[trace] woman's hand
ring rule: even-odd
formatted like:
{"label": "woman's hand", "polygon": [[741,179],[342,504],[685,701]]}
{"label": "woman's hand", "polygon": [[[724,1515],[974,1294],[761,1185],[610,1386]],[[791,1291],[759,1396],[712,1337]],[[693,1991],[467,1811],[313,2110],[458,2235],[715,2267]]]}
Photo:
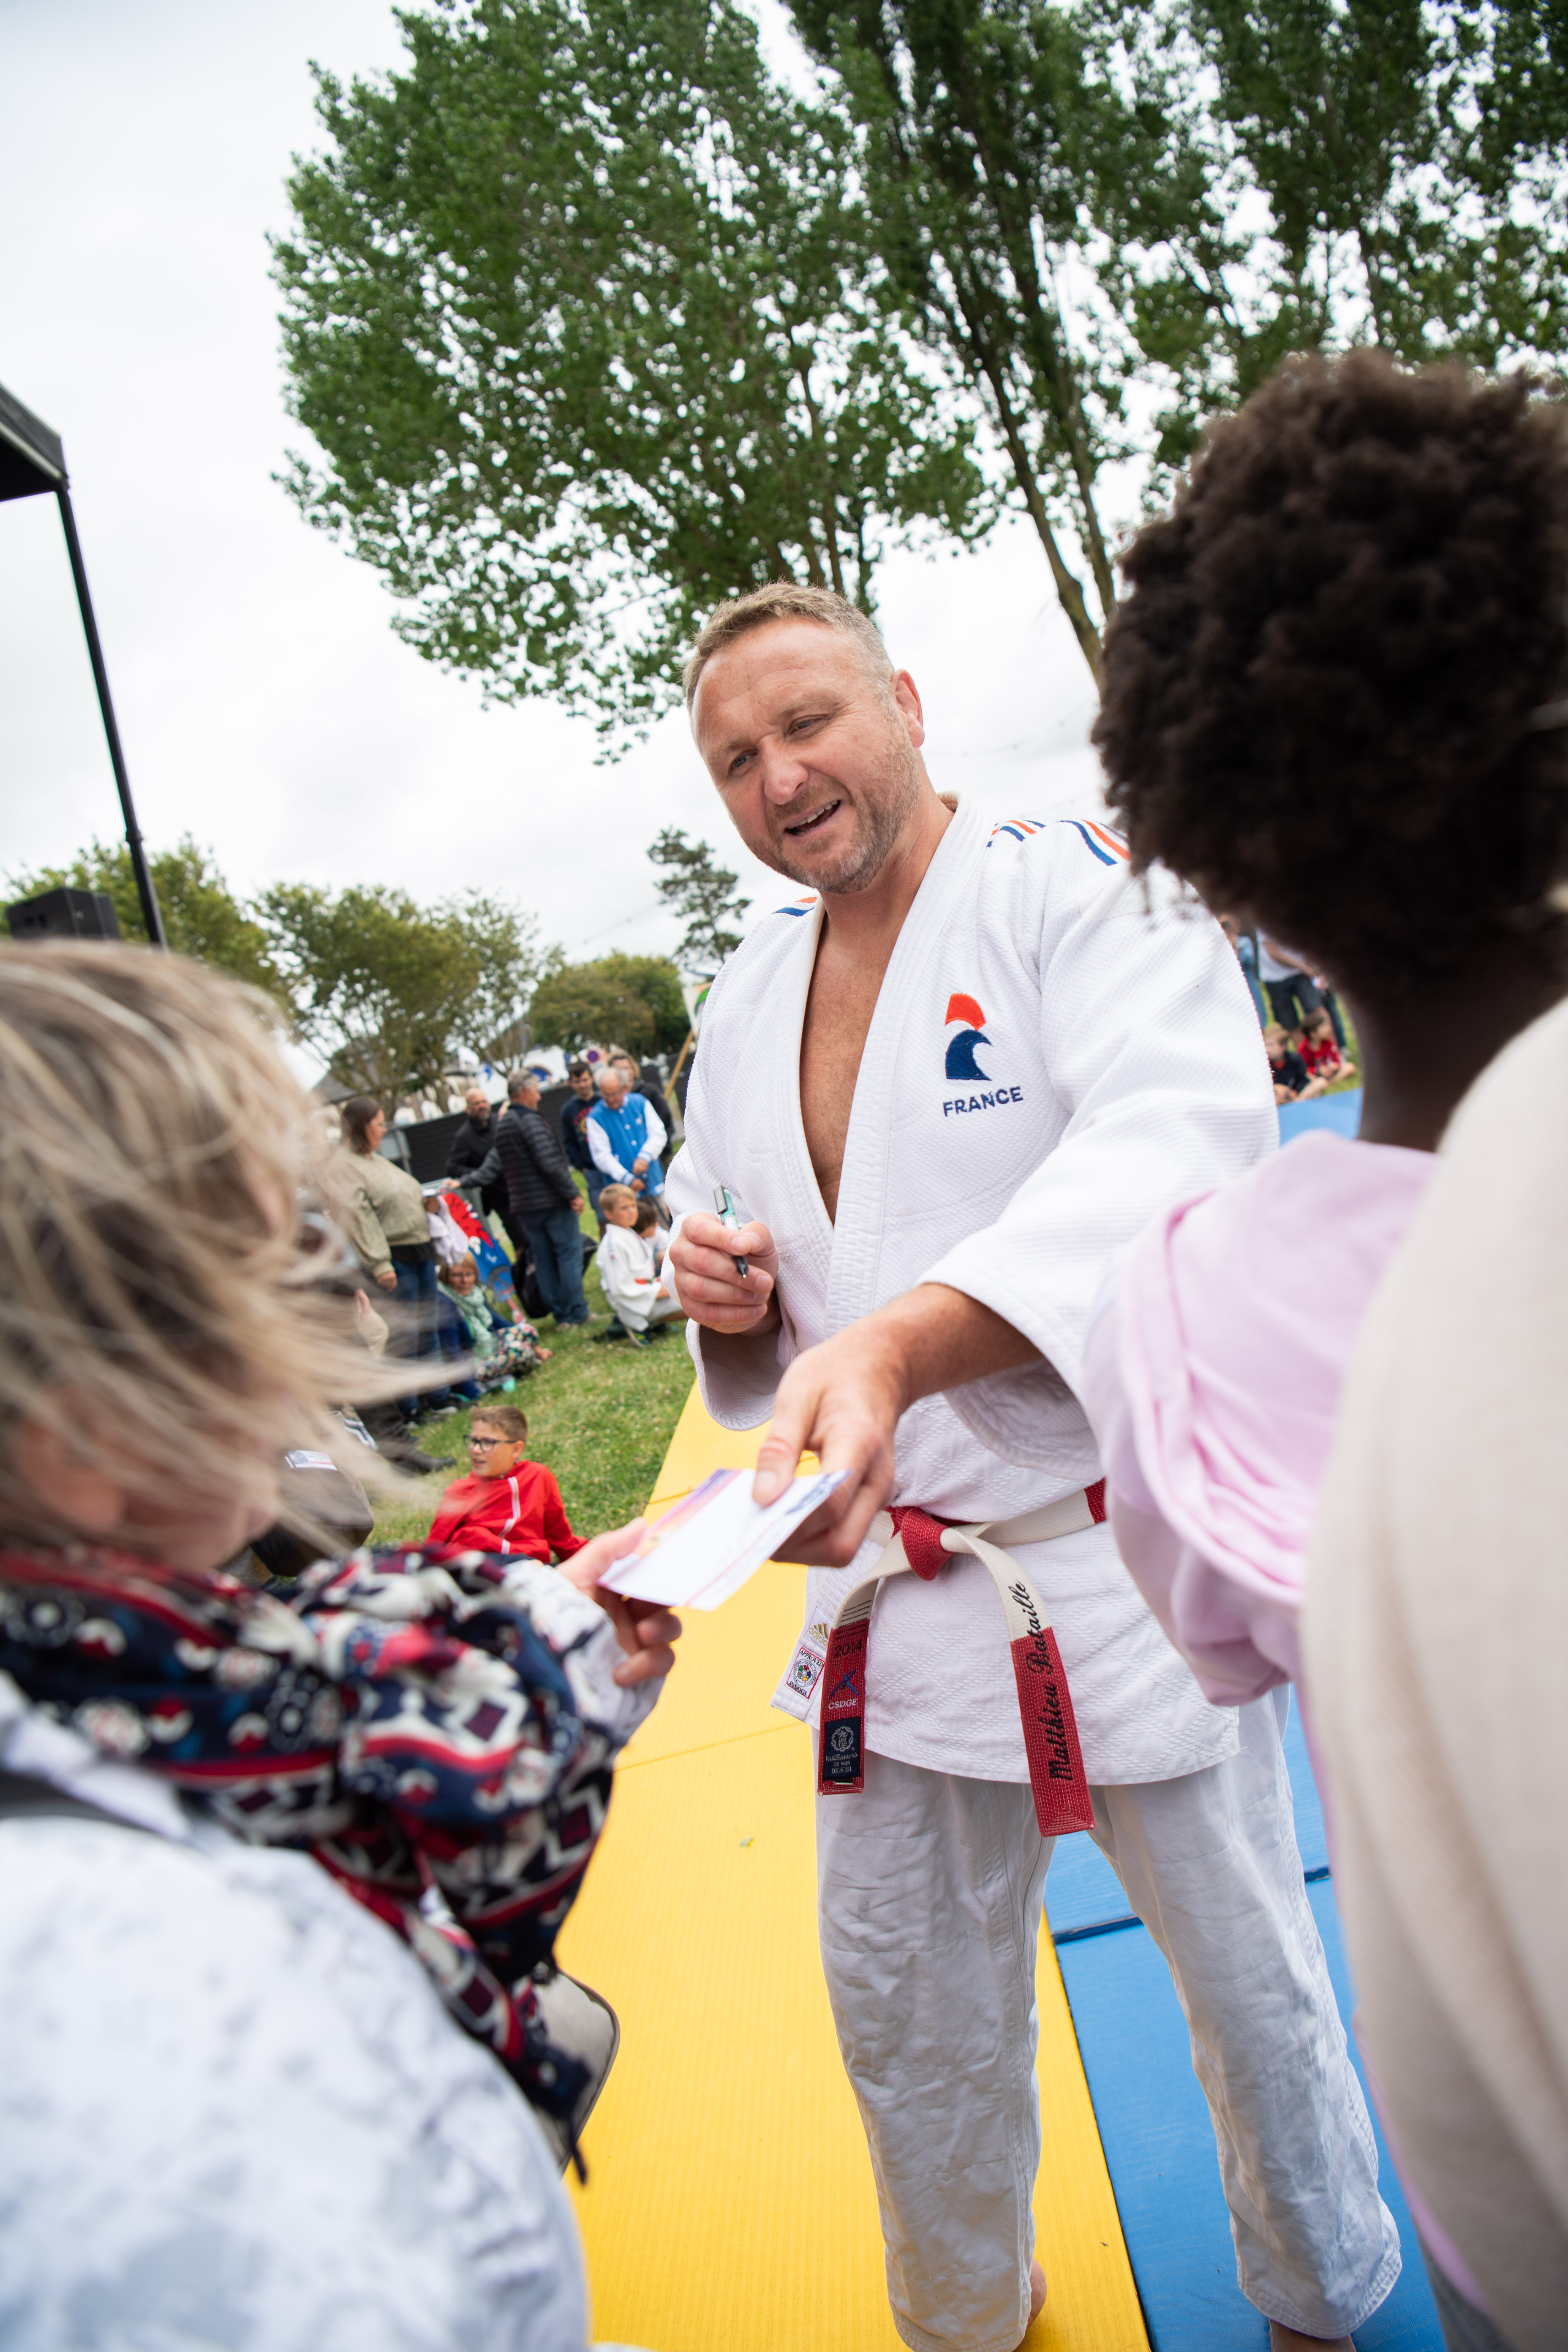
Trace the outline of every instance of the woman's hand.
{"label": "woman's hand", "polygon": [[609,1615],[625,1657],[614,1671],[614,1681],[626,1687],[667,1675],[676,1664],[672,1644],[683,1631],[679,1618],[662,1604],[631,1599],[603,1588],[597,1580],[635,1549],[645,1530],[646,1522],[640,1517],[626,1527],[594,1538],[580,1550],[558,1563],[558,1571]]}

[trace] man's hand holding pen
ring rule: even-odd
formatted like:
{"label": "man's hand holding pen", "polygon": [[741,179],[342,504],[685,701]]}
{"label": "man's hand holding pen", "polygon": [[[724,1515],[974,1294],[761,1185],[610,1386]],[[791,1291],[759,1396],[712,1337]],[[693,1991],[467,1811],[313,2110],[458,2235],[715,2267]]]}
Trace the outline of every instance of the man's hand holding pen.
{"label": "man's hand holding pen", "polygon": [[[699,1213],[684,1217],[668,1255],[682,1308],[702,1327],[722,1336],[760,1336],[779,1327],[777,1297],[778,1254],[768,1228],[754,1221],[736,1226],[726,1225],[718,1216]],[[739,1271],[738,1259],[745,1260],[745,1273]]]}

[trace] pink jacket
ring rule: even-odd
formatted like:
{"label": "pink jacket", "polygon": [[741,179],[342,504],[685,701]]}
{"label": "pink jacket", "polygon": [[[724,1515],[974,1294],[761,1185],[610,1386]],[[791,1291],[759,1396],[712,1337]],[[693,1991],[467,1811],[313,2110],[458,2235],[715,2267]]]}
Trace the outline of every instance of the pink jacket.
{"label": "pink jacket", "polygon": [[1342,1382],[1366,1306],[1436,1163],[1431,1154],[1312,1131],[1227,1186],[1162,1212],[1133,1244],[1088,1347],[1080,1393],[1100,1444],[1110,1515],[1121,1556],[1151,1608],[1215,1705],[1239,1705],[1300,1675],[1297,1622],[1318,1485],[1327,1464]]}

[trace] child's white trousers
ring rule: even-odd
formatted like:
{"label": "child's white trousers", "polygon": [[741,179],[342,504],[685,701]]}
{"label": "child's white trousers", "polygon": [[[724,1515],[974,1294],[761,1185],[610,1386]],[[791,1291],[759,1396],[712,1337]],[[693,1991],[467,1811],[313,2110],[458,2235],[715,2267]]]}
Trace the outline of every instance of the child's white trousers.
{"label": "child's white trousers", "polygon": [[[917,2352],[1013,2352],[1027,2325],[1033,2188],[1040,2154],[1034,1962],[1051,1843],[1039,1837],[1028,1786],[958,1778],[868,1754],[864,1794],[816,1799],[821,1946],[841,2048],[867,2132],[880,2203],[889,2298],[900,2336]],[[1194,2068],[1209,2101],[1243,2292],[1263,2314],[1321,2338],[1349,2335],[1388,2294],[1401,2269],[1396,2227],[1378,2195],[1375,2146],[1305,1893],[1274,1696],[1240,1710],[1241,1752],[1227,1762],[1173,1780],[1094,1789],[1095,1838],[1167,1959],[1190,2026]]]}

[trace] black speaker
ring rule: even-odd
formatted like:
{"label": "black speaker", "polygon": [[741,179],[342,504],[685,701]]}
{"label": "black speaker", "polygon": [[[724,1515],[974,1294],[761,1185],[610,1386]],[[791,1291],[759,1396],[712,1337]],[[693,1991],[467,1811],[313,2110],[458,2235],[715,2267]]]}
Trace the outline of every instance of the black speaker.
{"label": "black speaker", "polygon": [[5,911],[12,938],[28,940],[52,937],[119,940],[121,936],[112,900],[108,894],[72,887],[58,887],[30,899],[11,904]]}

